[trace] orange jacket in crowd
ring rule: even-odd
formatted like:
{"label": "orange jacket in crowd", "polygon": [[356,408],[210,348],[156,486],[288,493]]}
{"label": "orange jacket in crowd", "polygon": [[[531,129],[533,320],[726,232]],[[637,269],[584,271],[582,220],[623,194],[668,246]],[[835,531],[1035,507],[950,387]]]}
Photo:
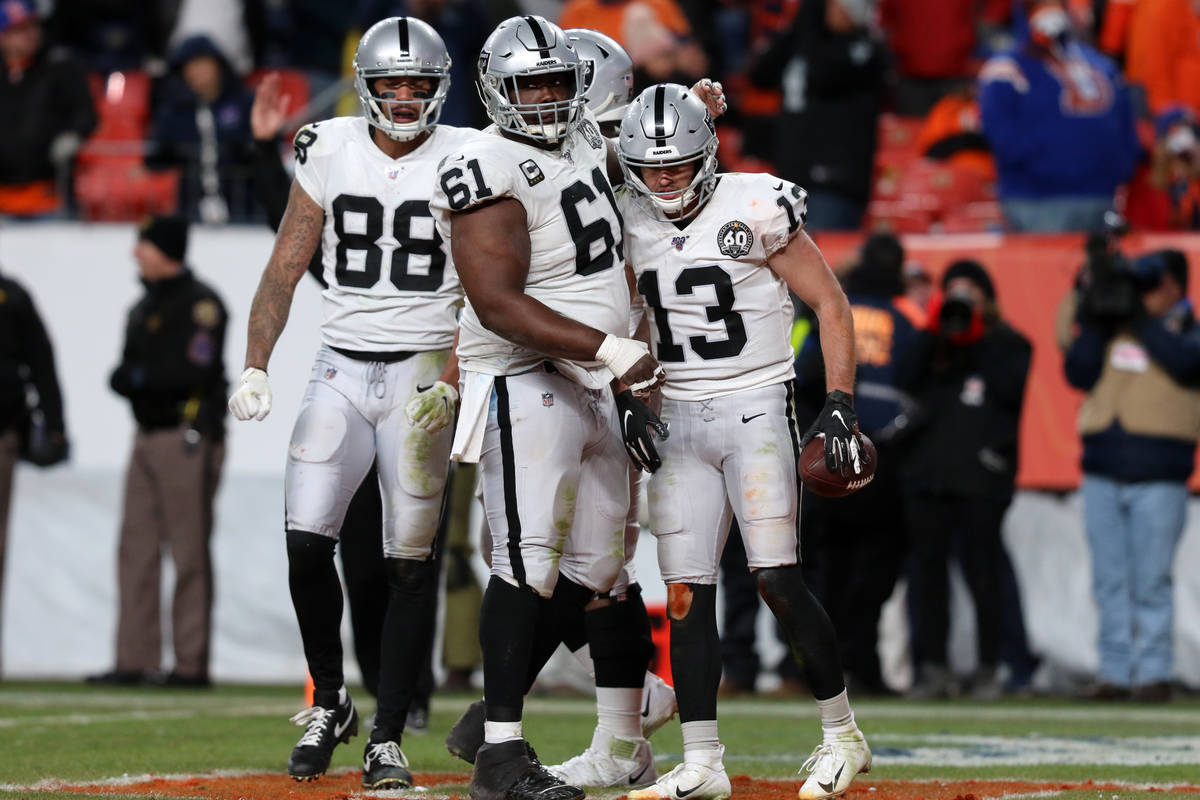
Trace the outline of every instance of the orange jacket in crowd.
{"label": "orange jacket in crowd", "polygon": [[978,102],[967,93],[952,93],[943,97],[929,112],[918,136],[917,145],[922,155],[973,171],[989,182],[996,179],[996,168],[994,159],[983,136]]}
{"label": "orange jacket in crowd", "polygon": [[[624,17],[632,2],[611,3],[598,0],[567,0],[557,23],[562,29],[577,28],[590,28],[605,34],[625,46]],[[637,0],[640,4],[648,6],[660,23],[677,37],[690,37],[691,31],[687,18],[674,0]]]}
{"label": "orange jacket in crowd", "polygon": [[1110,0],[1100,35],[1100,46],[1108,53],[1114,55],[1125,54],[1125,73],[1128,80],[1142,85],[1146,90],[1151,113],[1157,114],[1172,104],[1184,104],[1200,114],[1200,19],[1192,0]]}

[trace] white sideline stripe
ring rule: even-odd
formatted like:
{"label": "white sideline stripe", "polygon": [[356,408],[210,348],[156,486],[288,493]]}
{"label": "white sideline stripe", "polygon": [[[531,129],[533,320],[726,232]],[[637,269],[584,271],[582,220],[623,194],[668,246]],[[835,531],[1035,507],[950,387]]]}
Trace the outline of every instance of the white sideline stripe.
{"label": "white sideline stripe", "polygon": [[[1200,725],[1200,710],[1192,709],[1117,707],[1037,707],[988,704],[928,703],[883,703],[863,702],[854,704],[856,716],[861,719],[932,719],[1005,721],[1098,722]],[[136,689],[98,689],[93,692],[61,692],[0,689],[0,707],[38,708],[44,706],[62,705],[77,709],[83,707],[134,709],[190,709],[207,712],[219,703],[245,708],[272,709],[269,713],[291,714],[304,706],[299,688],[293,702],[275,696],[215,697],[211,695],[184,697],[166,691],[162,696],[139,694]],[[818,714],[814,703],[802,699],[768,703],[749,701],[720,701],[721,715],[739,716],[816,718]],[[585,697],[552,698],[526,698],[525,707],[537,713],[554,714],[592,713],[595,700]],[[466,710],[467,700],[434,696],[432,703],[433,711],[450,712]]]}
{"label": "white sideline stripe", "polygon": [[126,721],[157,721],[202,718],[212,718],[277,716],[286,717],[291,716],[301,707],[296,704],[253,706],[234,706],[214,704],[208,708],[136,709],[121,712],[53,714],[17,717],[0,717],[0,729],[30,726],[83,725],[103,724]]}

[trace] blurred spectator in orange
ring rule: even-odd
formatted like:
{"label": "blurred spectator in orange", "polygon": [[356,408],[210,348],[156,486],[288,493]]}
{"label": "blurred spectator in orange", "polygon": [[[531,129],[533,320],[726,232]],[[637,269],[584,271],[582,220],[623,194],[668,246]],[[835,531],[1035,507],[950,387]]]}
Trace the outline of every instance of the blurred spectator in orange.
{"label": "blurred spectator in orange", "polygon": [[927,158],[947,162],[955,166],[974,171],[987,180],[995,180],[996,168],[989,144],[983,133],[979,105],[975,95],[975,85],[973,81],[959,81],[953,90],[938,101],[930,111],[918,136],[918,150]]}
{"label": "blurred spectator in orange", "polygon": [[971,62],[977,39],[977,27],[982,21],[999,26],[1008,16],[1011,0],[880,0],[880,26],[886,31],[899,77],[895,92],[895,111],[901,115],[924,116],[946,92],[954,90],[961,79],[974,71]]}
{"label": "blurred spectator in orange", "polygon": [[873,12],[873,0],[805,0],[790,29],[761,54],[750,70],[750,79],[759,86],[783,85],[783,104],[779,122],[775,127],[777,173],[808,190],[808,231],[858,229],[869,198],[884,74],[884,47],[867,26]]}
{"label": "blurred spectator in orange", "polygon": [[1103,52],[1121,63],[1124,61],[1125,49],[1130,19],[1134,8],[1139,0],[1107,0],[1100,23],[1099,32],[1097,38],[1097,45]]}
{"label": "blurred spectator in orange", "polygon": [[695,41],[687,17],[676,0],[567,0],[558,21],[561,28],[590,28],[610,36],[627,50],[635,65],[635,87],[666,81],[675,81],[687,85],[705,74],[708,68],[706,55]]}
{"label": "blurred spectator in orange", "polygon": [[1018,43],[1012,52],[992,57],[980,72],[980,103],[984,131],[996,158],[999,194],[1009,230],[1022,232],[1054,232],[1095,229],[1102,224],[1104,212],[1111,207],[1116,188],[1131,176],[1140,153],[1129,90],[1112,61],[1074,36],[1069,16],[1062,0],[1017,0],[1017,9],[1028,14],[1013,14]]}
{"label": "blurred spectator in orange", "polygon": [[1200,17],[1195,0],[1137,0],[1132,9],[1125,45],[1125,74],[1129,81],[1140,84],[1145,88],[1150,111],[1157,114],[1174,104],[1189,105],[1193,111],[1200,111]]}
{"label": "blurred spectator in orange", "polygon": [[182,166],[184,171],[180,185],[180,213],[206,223],[246,220],[254,216],[255,203],[250,183],[254,151],[249,121],[252,96],[235,74],[219,48],[209,37],[197,36],[185,40],[175,47],[170,57],[173,69],[153,117],[146,163],[151,168]]}
{"label": "blurred spectator in orange", "polygon": [[1166,202],[1167,228],[1178,230],[1200,230],[1200,145],[1197,140],[1197,128],[1195,116],[1187,108],[1175,107],[1160,114],[1155,123],[1156,141],[1150,178],[1151,184],[1161,192]]}
{"label": "blurred spectator in orange", "polygon": [[0,150],[0,215],[31,217],[46,215],[59,209],[62,201],[57,188],[69,186],[69,174],[75,155],[83,141],[96,128],[97,118],[84,67],[63,49],[45,46],[41,22],[31,0],[4,0],[0,5],[0,106],[5,112],[6,121],[5,145]]}
{"label": "blurred spectator in orange", "polygon": [[48,36],[57,43],[69,47],[83,60],[90,71],[104,73],[144,68],[150,58],[164,59],[169,26],[169,10],[164,3],[148,3],[143,0],[57,0],[47,23]]}

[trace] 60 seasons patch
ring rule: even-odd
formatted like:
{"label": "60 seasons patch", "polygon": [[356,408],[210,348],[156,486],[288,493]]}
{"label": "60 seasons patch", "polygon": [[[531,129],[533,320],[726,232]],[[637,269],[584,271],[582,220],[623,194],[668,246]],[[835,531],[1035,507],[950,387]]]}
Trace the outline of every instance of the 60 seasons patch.
{"label": "60 seasons patch", "polygon": [[717,236],[718,247],[722,254],[734,259],[742,257],[750,252],[754,238],[752,231],[745,223],[739,220],[734,220],[724,224],[720,229]]}

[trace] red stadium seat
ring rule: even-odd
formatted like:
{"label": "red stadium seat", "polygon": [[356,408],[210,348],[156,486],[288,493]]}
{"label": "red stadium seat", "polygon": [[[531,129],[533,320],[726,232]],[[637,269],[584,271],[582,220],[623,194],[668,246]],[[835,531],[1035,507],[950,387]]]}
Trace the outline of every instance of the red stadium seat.
{"label": "red stadium seat", "polygon": [[[254,71],[247,77],[245,83],[250,89],[255,90],[261,81],[269,74],[273,72],[280,74],[281,86],[281,93],[288,98],[286,112],[288,117],[292,117],[305,108],[311,97],[311,91],[307,76],[300,70],[281,68],[262,68]],[[290,140],[298,128],[283,132],[284,137]]]}

